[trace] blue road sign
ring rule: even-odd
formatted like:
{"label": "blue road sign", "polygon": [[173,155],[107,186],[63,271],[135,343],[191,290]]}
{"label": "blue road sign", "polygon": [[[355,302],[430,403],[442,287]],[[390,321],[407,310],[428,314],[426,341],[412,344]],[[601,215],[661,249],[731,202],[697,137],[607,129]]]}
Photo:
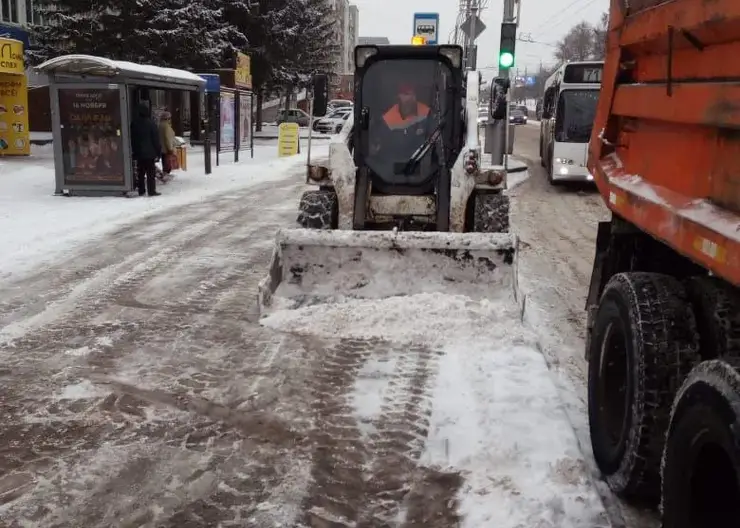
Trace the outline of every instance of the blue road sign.
{"label": "blue road sign", "polygon": [[439,40],[439,13],[415,13],[413,17],[413,32],[412,36],[419,36],[424,37],[427,45],[437,45]]}
{"label": "blue road sign", "polygon": [[527,86],[531,86],[535,85],[536,78],[533,76],[530,76],[526,77],[526,84]]}

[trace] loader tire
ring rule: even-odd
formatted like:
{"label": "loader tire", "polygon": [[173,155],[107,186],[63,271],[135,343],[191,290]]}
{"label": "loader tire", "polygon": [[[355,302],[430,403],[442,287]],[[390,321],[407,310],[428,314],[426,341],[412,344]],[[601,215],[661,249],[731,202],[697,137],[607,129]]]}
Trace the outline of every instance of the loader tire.
{"label": "loader tire", "polygon": [[510,198],[502,193],[492,193],[490,194],[475,194],[474,199],[473,224],[473,232],[484,233],[508,233],[510,229]]}
{"label": "loader tire", "polygon": [[589,346],[588,397],[589,426],[594,458],[607,483],[614,492],[626,498],[639,499],[645,503],[656,505],[660,498],[660,464],[674,396],[690,371],[699,361],[696,322],[684,289],[680,282],[669,276],[652,273],[634,272],[614,275],[605,288],[595,315]]}
{"label": "loader tire", "polygon": [[316,190],[314,191],[307,191],[302,195],[299,206],[299,213],[297,221],[301,227],[311,229],[336,229],[338,224],[338,203],[336,193],[332,190]]}
{"label": "loader tire", "polygon": [[661,505],[664,528],[736,527],[740,519],[740,431],[737,426],[740,421],[740,376],[737,371],[737,362],[730,363],[720,360],[711,360],[701,364],[692,371],[676,396],[666,441],[662,467],[662,486]]}

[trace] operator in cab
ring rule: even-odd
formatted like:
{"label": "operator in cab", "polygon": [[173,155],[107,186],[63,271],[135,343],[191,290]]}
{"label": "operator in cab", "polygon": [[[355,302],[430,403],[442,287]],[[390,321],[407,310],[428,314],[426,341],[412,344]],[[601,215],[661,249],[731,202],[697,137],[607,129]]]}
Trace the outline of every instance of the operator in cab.
{"label": "operator in cab", "polygon": [[382,115],[384,132],[379,140],[373,142],[372,151],[373,155],[379,153],[384,157],[397,161],[408,158],[424,141],[428,129],[430,113],[430,107],[423,103],[418,101],[416,91],[413,85],[409,83],[402,83],[398,86],[396,102]]}

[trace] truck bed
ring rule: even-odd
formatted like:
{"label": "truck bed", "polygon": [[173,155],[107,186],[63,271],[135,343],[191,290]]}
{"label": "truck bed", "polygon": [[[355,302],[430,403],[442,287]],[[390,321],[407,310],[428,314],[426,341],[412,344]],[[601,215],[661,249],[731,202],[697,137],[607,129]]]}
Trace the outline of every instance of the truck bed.
{"label": "truck bed", "polygon": [[740,143],[740,61],[731,61],[740,51],[740,3],[736,0],[631,0],[627,9],[624,0],[612,0],[608,46],[601,96],[589,149],[589,166],[607,206],[614,212],[694,261],[736,285],[740,285]]}

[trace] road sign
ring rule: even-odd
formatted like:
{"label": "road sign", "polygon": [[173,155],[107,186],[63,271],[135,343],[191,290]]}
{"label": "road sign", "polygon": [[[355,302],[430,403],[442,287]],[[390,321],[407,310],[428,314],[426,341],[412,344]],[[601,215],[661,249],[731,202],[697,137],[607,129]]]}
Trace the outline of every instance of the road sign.
{"label": "road sign", "polygon": [[[486,26],[480,18],[475,15],[475,34],[472,38],[472,40],[477,39],[480,35],[486,28]],[[469,16],[461,26],[460,29],[465,35],[469,37],[470,30],[471,26],[471,19]]]}
{"label": "road sign", "polygon": [[413,17],[413,32],[412,37],[423,37],[426,41],[426,45],[437,45],[439,38],[439,13],[415,13]]}
{"label": "road sign", "polygon": [[527,76],[526,79],[526,85],[529,86],[534,86],[536,82],[536,81],[535,77],[531,76]]}

